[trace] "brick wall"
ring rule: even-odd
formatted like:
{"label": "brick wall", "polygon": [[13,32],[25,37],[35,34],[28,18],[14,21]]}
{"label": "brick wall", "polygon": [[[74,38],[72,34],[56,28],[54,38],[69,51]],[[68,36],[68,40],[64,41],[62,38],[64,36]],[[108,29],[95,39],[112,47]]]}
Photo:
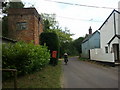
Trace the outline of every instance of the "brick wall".
{"label": "brick wall", "polygon": [[[43,31],[43,27],[41,21],[42,21],[38,13],[35,8],[25,8],[21,9],[9,9],[8,12],[8,34],[9,38],[15,39],[16,40],[21,41],[21,40],[26,42],[28,43],[32,41],[35,43],[33,44],[39,44],[39,36]],[[20,23],[25,23],[26,28],[25,29],[21,29],[20,31],[19,26],[20,28],[22,24]]]}

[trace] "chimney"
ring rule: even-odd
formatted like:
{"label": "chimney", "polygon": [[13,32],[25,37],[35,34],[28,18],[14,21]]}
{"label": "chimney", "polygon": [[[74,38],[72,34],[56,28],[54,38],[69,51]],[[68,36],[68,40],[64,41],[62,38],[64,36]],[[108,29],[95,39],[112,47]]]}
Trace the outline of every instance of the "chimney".
{"label": "chimney", "polygon": [[92,34],[92,29],[90,25],[89,31],[89,35]]}

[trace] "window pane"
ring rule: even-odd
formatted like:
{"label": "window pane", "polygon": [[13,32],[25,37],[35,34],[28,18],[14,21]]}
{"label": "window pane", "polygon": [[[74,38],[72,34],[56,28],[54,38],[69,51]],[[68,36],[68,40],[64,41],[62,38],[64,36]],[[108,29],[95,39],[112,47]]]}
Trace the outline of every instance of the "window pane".
{"label": "window pane", "polygon": [[25,22],[17,22],[17,26],[16,24],[17,30],[23,30],[27,29],[27,23]]}
{"label": "window pane", "polygon": [[105,47],[105,52],[108,53],[108,47]]}

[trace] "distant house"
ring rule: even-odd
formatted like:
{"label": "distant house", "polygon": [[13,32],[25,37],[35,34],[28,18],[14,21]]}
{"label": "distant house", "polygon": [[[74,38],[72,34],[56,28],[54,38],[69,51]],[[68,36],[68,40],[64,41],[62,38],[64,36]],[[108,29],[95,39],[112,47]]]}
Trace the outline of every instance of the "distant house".
{"label": "distant house", "polygon": [[99,31],[95,31],[92,35],[92,31],[90,30],[92,30],[90,26],[89,33],[89,35],[83,40],[82,45],[82,52],[81,57],[88,58],[90,58],[90,49],[99,48],[100,48],[100,32]]}
{"label": "distant house", "polygon": [[24,41],[28,43],[32,41],[35,44],[39,44],[39,36],[43,31],[42,19],[41,17],[35,8],[10,8],[8,11],[8,37],[15,40],[20,41]]}
{"label": "distant house", "polygon": [[90,50],[90,54],[91,60],[95,60],[99,61],[110,62],[114,63],[116,62],[120,62],[120,12],[116,10],[113,10],[112,12],[101,26],[99,29],[100,31],[100,43],[101,43],[100,47],[101,45],[100,49],[92,49]]}

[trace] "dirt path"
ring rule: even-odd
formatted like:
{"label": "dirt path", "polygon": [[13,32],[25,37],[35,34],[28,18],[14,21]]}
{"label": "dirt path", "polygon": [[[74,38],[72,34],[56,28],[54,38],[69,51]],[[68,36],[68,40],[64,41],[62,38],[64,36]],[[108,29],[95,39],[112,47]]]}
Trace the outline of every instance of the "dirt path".
{"label": "dirt path", "polygon": [[118,72],[117,68],[113,69],[105,67],[99,65],[93,64],[89,62],[81,61],[79,61],[77,57],[71,57],[73,58],[69,58],[69,60],[68,65],[65,65],[63,61],[63,88],[118,88]]}

